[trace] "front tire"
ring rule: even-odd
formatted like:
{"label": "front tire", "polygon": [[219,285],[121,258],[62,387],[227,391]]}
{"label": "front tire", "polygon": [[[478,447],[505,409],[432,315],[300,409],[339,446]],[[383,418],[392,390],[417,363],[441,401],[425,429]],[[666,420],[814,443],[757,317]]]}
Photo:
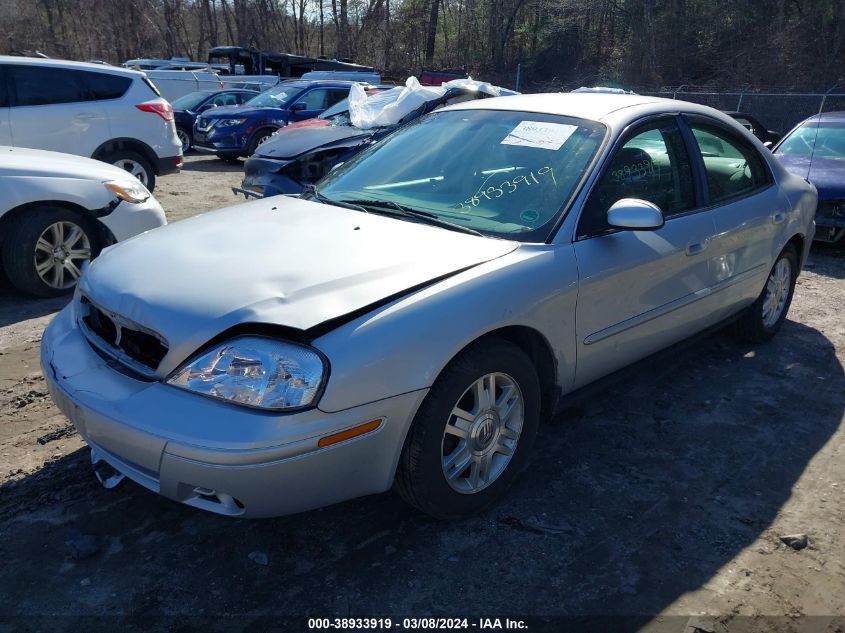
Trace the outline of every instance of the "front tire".
{"label": "front tire", "polygon": [[182,153],[185,154],[191,149],[192,145],[192,132],[186,128],[182,127],[177,127],[176,130],[177,136],[182,146]]}
{"label": "front tire", "polygon": [[494,339],[474,344],[453,360],[438,377],[416,415],[403,448],[393,487],[404,500],[421,511],[437,518],[452,519],[477,513],[501,497],[525,462],[535,438],[539,422],[541,398],[538,375],[529,358],[520,348],[505,340]]}
{"label": "front tire", "polygon": [[248,157],[253,155],[257,151],[258,147],[269,139],[272,135],[274,130],[263,129],[265,130],[260,130],[253,135],[248,145],[246,153]]}
{"label": "front tire", "polygon": [[62,208],[42,207],[27,212],[12,223],[3,239],[2,250],[2,264],[9,281],[21,292],[40,297],[53,297],[69,293],[74,289],[84,263],[91,260],[100,250],[92,220],[77,212]]}
{"label": "front tire", "polygon": [[776,260],[767,279],[766,284],[757,300],[748,307],[736,323],[736,332],[742,339],[754,342],[764,342],[771,339],[780,329],[787,315],[791,303],[798,274],[798,255],[794,246],[790,244],[785,247]]}

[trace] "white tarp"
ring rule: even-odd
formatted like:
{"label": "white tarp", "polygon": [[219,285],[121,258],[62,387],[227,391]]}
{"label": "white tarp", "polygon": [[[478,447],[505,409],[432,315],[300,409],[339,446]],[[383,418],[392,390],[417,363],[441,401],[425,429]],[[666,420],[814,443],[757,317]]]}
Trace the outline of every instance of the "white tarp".
{"label": "white tarp", "polygon": [[440,98],[450,89],[474,90],[493,96],[501,96],[502,89],[485,82],[480,82],[470,79],[458,79],[443,83],[440,87],[421,86],[416,77],[408,77],[404,87],[396,87],[381,93],[368,96],[362,86],[356,84],[351,87],[348,102],[351,122],[353,126],[363,129],[396,125],[406,116],[428,101]]}

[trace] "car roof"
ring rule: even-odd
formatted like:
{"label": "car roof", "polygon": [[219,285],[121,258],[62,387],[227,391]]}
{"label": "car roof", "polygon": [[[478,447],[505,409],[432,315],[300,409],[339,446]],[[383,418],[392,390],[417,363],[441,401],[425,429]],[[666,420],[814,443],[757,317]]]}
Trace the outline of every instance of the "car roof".
{"label": "car roof", "polygon": [[622,109],[661,103],[674,104],[671,109],[677,110],[679,101],[639,95],[585,92],[583,93],[555,93],[525,94],[469,101],[450,106],[445,109],[491,109],[565,115],[588,120],[601,121],[612,113]]}
{"label": "car roof", "polygon": [[801,124],[818,121],[821,122],[845,122],[845,111],[833,111],[814,115],[801,122]]}
{"label": "car roof", "polygon": [[47,66],[51,67],[66,68],[91,71],[103,73],[136,77],[143,76],[144,73],[126,68],[102,64],[56,59],[33,58],[29,57],[0,55],[0,64],[6,64],[29,65],[43,67]]}

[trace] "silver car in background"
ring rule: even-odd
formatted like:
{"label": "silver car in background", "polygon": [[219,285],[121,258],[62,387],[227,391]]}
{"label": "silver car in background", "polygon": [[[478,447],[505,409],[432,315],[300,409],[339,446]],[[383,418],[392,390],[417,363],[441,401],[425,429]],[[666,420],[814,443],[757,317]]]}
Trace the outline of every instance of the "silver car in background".
{"label": "silver car in background", "polygon": [[562,396],[702,330],[732,319],[739,334],[753,341],[765,341],[781,328],[813,236],[816,192],[807,182],[786,172],[757,139],[728,117],[708,107],[641,96],[585,93],[515,96],[453,105],[407,126],[329,174],[302,199],[269,198],[198,216],[116,246],[92,263],[71,304],[53,320],[42,341],[42,362],[52,396],[90,446],[100,479],[110,486],[125,476],[173,500],[222,514],[255,517],[297,512],[394,487],[405,500],[432,516],[457,517],[478,511],[501,496],[527,458],[539,424],[553,415]]}

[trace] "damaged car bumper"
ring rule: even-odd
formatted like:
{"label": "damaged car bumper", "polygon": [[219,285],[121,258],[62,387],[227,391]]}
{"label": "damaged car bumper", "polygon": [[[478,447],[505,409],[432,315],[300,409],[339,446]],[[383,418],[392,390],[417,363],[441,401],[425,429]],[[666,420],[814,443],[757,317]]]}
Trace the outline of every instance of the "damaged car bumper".
{"label": "damaged car bumper", "polygon": [[66,307],[48,326],[42,341],[41,364],[51,396],[90,447],[95,468],[104,462],[119,472],[111,476],[97,475],[103,485],[117,485],[122,475],[155,492],[179,502],[208,511],[231,516],[260,517],[294,513],[389,489],[407,428],[427,390],[421,390],[332,413],[315,408],[286,415],[221,404],[153,380],[149,381],[133,377],[115,367],[115,362],[96,353],[75,321],[73,305]]}

